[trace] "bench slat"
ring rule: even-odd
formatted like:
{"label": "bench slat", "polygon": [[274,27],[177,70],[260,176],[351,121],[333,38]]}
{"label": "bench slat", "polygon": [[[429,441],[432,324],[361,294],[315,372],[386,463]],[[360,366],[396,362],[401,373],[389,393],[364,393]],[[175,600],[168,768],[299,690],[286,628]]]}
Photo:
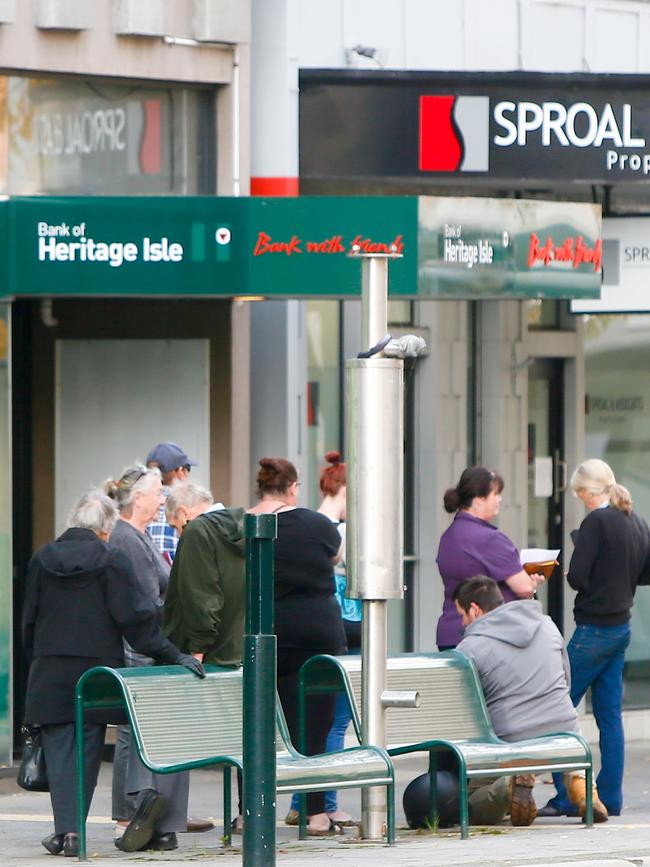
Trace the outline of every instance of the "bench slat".
{"label": "bench slat", "polygon": [[[466,676],[456,668],[442,665],[431,665],[431,659],[426,657],[416,657],[412,668],[403,656],[387,660],[386,682],[388,690],[407,690],[417,688],[420,693],[420,708],[388,708],[386,712],[387,740],[389,750],[396,749],[407,744],[417,743],[435,738],[458,741],[471,740],[490,740],[491,730],[483,715],[477,712],[476,703]],[[361,661],[342,658],[338,660],[347,672],[357,705],[361,708]]]}
{"label": "bench slat", "polygon": [[[205,760],[216,755],[242,756],[241,711],[241,672],[221,674],[220,679],[210,678],[199,681],[190,673],[173,679],[173,690],[169,689],[170,681],[164,674],[134,679],[124,677],[123,681],[134,720],[140,732],[144,757],[152,764],[161,767],[188,762]],[[164,710],[161,706],[161,695],[164,695]]]}
{"label": "bench slat", "polygon": [[[386,763],[379,754],[372,750],[361,748],[354,748],[343,752],[313,756],[301,756],[297,761],[295,756],[286,751],[277,754],[277,783],[278,791],[291,791],[304,789],[326,781],[329,785],[335,782],[353,787],[362,783],[386,784],[389,780]],[[297,775],[301,778],[301,783],[296,786]]]}

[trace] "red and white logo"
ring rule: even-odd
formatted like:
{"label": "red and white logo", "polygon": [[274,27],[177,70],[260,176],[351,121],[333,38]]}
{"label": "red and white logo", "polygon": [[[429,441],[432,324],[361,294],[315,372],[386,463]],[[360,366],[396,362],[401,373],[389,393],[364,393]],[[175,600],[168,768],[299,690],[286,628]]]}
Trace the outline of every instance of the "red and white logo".
{"label": "red and white logo", "polygon": [[420,120],[419,167],[420,171],[443,172],[487,172],[489,168],[489,121],[490,101],[488,96],[470,96],[436,95],[420,97]]}

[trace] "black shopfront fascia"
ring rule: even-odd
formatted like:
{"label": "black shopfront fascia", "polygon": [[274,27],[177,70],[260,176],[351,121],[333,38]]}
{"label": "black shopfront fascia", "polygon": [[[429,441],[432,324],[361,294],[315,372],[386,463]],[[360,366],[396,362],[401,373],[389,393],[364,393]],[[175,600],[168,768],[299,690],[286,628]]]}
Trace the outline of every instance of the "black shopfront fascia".
{"label": "black shopfront fascia", "polygon": [[375,180],[432,185],[470,187],[518,186],[615,185],[650,181],[650,85],[645,75],[582,74],[376,71],[310,69],[300,71],[300,183]]}

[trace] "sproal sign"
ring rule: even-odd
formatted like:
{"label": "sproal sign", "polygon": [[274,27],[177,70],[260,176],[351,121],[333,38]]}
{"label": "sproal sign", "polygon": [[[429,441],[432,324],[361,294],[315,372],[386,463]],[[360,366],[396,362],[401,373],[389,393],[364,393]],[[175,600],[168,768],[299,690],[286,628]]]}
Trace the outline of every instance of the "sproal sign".
{"label": "sproal sign", "polygon": [[300,81],[300,177],[306,180],[383,177],[438,180],[453,174],[465,180],[504,180],[552,182],[559,179],[591,182],[650,179],[650,87],[646,76],[553,75],[537,73],[461,73],[354,71],[302,70]]}

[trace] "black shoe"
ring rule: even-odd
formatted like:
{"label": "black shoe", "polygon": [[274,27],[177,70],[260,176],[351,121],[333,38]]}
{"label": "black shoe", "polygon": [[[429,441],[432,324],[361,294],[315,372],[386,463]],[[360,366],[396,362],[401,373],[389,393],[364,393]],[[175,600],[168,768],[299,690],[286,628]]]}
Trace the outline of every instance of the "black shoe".
{"label": "black shoe", "polygon": [[579,817],[578,809],[572,808],[565,810],[558,809],[549,801],[545,806],[538,809],[537,816],[542,818],[547,817],[555,818],[564,816],[573,817]]}
{"label": "black shoe", "polygon": [[167,833],[154,834],[149,841],[143,848],[147,850],[166,851],[174,850],[178,848],[178,843],[176,833],[172,832],[165,832]]}
{"label": "black shoe", "polygon": [[63,851],[64,841],[64,834],[56,834],[56,833],[44,838],[41,842],[42,844],[49,853],[53,855],[58,855]]}
{"label": "black shoe", "polygon": [[63,853],[65,857],[78,857],[79,851],[78,838],[77,834],[68,833],[64,835],[63,844]]}
{"label": "black shoe", "polygon": [[155,823],[162,814],[166,806],[166,799],[154,789],[145,789],[140,794],[140,801],[133,817],[121,838],[115,840],[116,847],[122,851],[133,852],[146,848],[154,833]]}

